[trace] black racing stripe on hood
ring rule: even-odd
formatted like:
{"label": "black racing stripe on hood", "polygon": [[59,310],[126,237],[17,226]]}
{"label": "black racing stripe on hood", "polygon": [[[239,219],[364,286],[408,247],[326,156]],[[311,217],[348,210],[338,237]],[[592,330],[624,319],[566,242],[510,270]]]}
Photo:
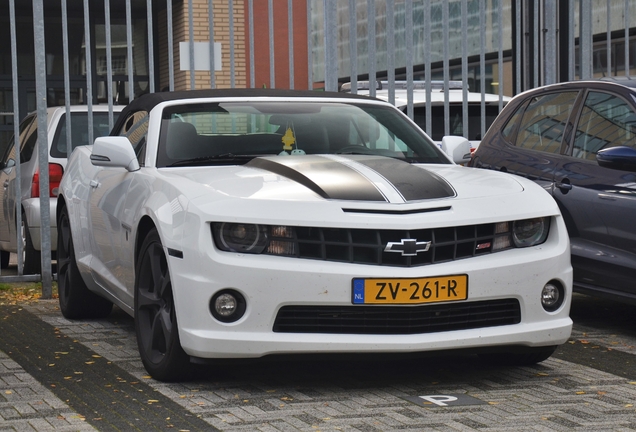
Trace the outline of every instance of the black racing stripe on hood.
{"label": "black racing stripe on hood", "polygon": [[391,158],[348,155],[346,157],[366,166],[386,178],[403,197],[407,201],[413,201],[442,198],[454,197],[456,194],[450,184],[441,177],[423,168],[398,159]]}
{"label": "black racing stripe on hood", "polygon": [[279,156],[274,160],[267,158],[254,158],[244,166],[263,169],[290,179],[310,189],[325,199],[330,199],[364,201],[376,201],[387,202],[386,198],[380,192],[368,179],[346,165],[323,157],[304,156],[299,158]]}

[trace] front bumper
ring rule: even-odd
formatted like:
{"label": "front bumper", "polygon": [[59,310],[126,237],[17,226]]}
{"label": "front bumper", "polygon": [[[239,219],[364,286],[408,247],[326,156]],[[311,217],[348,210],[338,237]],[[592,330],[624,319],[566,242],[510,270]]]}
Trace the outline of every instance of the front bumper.
{"label": "front bumper", "polygon": [[[567,234],[562,219],[558,217],[546,243],[535,247],[512,250],[439,264],[407,268],[381,267],[268,256],[260,256],[219,252],[211,244],[211,239],[201,239],[184,250],[183,258],[169,257],[181,344],[189,355],[201,358],[242,358],[259,357],[271,354],[392,352],[401,353],[456,349],[513,346],[537,347],[558,345],[567,342],[573,325],[569,315],[572,287],[572,272]],[[361,277],[406,278],[429,277],[467,273],[469,282],[467,302],[501,299],[517,299],[521,309],[521,321],[517,324],[462,330],[403,335],[298,333],[277,333],[272,330],[280,307],[293,305],[352,306],[352,279]],[[210,299],[219,289],[235,289],[245,297],[247,305],[245,315],[235,323],[224,324],[214,319],[209,308]],[[556,281],[564,287],[565,301],[555,312],[545,312],[540,303],[540,291],[548,281]]]}

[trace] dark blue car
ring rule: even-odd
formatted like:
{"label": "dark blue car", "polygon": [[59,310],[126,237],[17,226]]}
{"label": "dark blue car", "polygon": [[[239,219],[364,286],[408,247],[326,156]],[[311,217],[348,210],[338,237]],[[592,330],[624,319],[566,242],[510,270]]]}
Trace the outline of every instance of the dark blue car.
{"label": "dark blue car", "polygon": [[588,294],[609,297],[636,304],[636,81],[625,77],[604,80],[569,82],[537,88],[518,95],[509,102],[487,132],[468,166],[497,170],[519,175],[537,181],[556,200],[562,212],[570,235],[575,290]]}

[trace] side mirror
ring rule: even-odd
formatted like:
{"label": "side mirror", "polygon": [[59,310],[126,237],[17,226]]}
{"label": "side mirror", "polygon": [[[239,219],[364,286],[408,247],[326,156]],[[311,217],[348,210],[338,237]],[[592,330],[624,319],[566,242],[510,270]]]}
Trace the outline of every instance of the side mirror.
{"label": "side mirror", "polygon": [[140,169],[138,161],[133,148],[127,137],[113,136],[107,136],[105,137],[100,137],[95,140],[90,158],[93,165],[107,167],[120,167],[125,169],[130,172],[136,171]]}
{"label": "side mirror", "polygon": [[471,155],[471,147],[470,143],[466,138],[458,136],[444,136],[441,143],[441,148],[451,159],[451,160],[457,164],[463,164],[469,162]]}
{"label": "side mirror", "polygon": [[6,164],[5,164],[0,168],[3,169],[9,169],[15,166],[16,165],[16,161],[12,158],[7,160]]}
{"label": "side mirror", "polygon": [[636,172],[636,150],[630,147],[624,146],[617,146],[599,150],[596,156],[598,164],[602,167],[613,169]]}

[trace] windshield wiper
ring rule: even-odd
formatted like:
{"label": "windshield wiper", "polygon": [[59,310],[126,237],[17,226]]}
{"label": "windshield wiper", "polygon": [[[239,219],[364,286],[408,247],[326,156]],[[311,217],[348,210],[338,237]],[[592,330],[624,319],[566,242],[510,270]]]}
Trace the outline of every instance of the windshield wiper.
{"label": "windshield wiper", "polygon": [[260,155],[238,155],[231,153],[225,153],[216,155],[199,157],[181,160],[175,162],[166,166],[171,167],[179,166],[196,165],[201,165],[213,162],[229,163],[238,161],[245,162],[259,156]]}

